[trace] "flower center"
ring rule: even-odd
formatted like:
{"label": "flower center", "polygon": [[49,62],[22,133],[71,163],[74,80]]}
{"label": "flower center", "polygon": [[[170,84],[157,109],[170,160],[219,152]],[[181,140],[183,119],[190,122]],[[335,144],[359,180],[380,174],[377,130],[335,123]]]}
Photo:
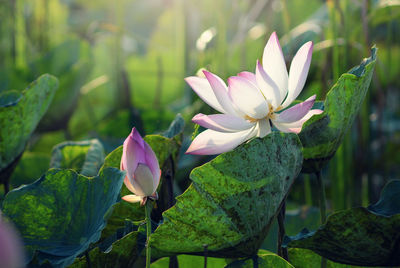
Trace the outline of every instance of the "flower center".
{"label": "flower center", "polygon": [[260,120],[265,119],[272,119],[272,120],[276,118],[276,115],[273,113],[276,111],[278,111],[283,108],[281,106],[279,107],[274,111],[272,105],[268,104],[269,108],[268,107],[269,111],[268,113],[264,118],[260,119],[256,119],[251,117],[247,115],[246,114],[244,118],[250,122],[250,123],[254,123]]}

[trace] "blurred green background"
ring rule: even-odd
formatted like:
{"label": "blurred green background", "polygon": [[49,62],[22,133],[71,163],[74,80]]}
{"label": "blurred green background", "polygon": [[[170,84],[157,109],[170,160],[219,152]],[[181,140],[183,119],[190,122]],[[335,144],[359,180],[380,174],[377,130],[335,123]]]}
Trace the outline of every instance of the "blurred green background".
{"label": "blurred green background", "polygon": [[[300,99],[315,94],[321,101],[340,75],[370,55],[370,47],[375,44],[379,48],[377,64],[371,87],[360,114],[335,156],[323,171],[327,192],[329,211],[368,204],[376,201],[383,186],[388,180],[398,178],[400,173],[400,43],[400,1],[368,0],[212,0],[120,0],[116,1],[50,0],[0,0],[0,92],[10,89],[22,90],[42,73],[49,73],[59,77],[60,85],[52,104],[29,143],[10,181],[13,187],[34,181],[47,170],[53,146],[66,140],[78,140],[98,138],[109,152],[121,144],[134,125],[143,135],[160,132],[166,129],[177,113],[181,113],[187,122],[175,188],[175,195],[181,194],[190,183],[188,178],[190,170],[211,158],[184,155],[195,127],[190,120],[198,111],[207,114],[214,112],[196,96],[184,81],[184,77],[194,75],[204,67],[225,79],[243,70],[254,71],[256,60],[260,58],[266,42],[273,31],[277,31],[288,65],[300,46],[311,39],[314,43],[313,57],[307,83]],[[317,196],[312,194],[316,186],[314,175],[300,175],[293,188],[288,200],[288,209],[298,209],[287,217],[289,235],[296,234],[304,225],[313,228],[317,223]]]}

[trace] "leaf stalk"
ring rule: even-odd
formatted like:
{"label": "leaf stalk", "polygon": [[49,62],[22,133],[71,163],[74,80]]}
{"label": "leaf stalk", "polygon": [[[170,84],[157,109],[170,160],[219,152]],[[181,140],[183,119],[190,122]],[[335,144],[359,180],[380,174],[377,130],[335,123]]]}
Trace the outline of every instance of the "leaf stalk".
{"label": "leaf stalk", "polygon": [[150,268],[151,258],[151,248],[149,244],[149,240],[151,233],[151,218],[150,216],[152,208],[152,202],[148,197],[145,206],[145,211],[146,229],[146,268]]}

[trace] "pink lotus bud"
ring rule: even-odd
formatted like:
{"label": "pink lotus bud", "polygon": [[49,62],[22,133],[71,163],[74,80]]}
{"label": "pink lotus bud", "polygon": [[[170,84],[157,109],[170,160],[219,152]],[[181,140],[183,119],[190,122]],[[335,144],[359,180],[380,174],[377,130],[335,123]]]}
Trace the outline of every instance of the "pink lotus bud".
{"label": "pink lotus bud", "polygon": [[23,267],[24,257],[22,243],[18,235],[15,230],[10,224],[6,222],[1,219],[1,211],[0,213],[0,267],[15,268]]}
{"label": "pink lotus bud", "polygon": [[144,204],[148,198],[157,199],[157,195],[156,190],[159,184],[161,172],[157,158],[150,146],[144,141],[136,129],[134,127],[131,133],[124,142],[123,147],[123,153],[122,155],[120,169],[126,171],[126,176],[124,182],[125,186],[135,195],[127,195],[122,197],[122,199],[128,202],[140,202]]}

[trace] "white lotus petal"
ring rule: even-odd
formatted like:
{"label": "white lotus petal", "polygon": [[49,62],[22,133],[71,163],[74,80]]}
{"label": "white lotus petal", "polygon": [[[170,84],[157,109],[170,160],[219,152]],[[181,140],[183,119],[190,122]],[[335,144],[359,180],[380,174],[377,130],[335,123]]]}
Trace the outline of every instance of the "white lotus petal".
{"label": "white lotus petal", "polygon": [[313,95],[305,101],[295,105],[287,109],[276,115],[277,117],[274,122],[284,123],[288,123],[297,121],[301,119],[309,112],[313,105],[315,101],[316,95]]}
{"label": "white lotus petal", "polygon": [[291,104],[298,96],[302,90],[304,86],[308,73],[312,57],[313,43],[310,41],[303,45],[298,51],[294,57],[291,64],[289,73],[288,90],[288,94],[286,99],[282,106],[285,108]]}
{"label": "white lotus petal", "polygon": [[143,197],[142,197],[135,195],[126,195],[122,197],[122,199],[128,202],[132,203],[141,202]]}
{"label": "white lotus petal", "polygon": [[314,115],[320,114],[324,112],[323,111],[318,109],[315,109],[311,110],[301,119],[297,121],[289,123],[284,123],[274,122],[276,121],[272,120],[273,125],[279,130],[286,133],[290,132],[299,133],[301,132],[302,127],[304,123]]}
{"label": "white lotus petal", "polygon": [[216,110],[222,113],[226,113],[218,101],[210,84],[206,78],[203,78],[193,76],[185,78],[185,80],[195,92],[203,101]]}
{"label": "white lotus petal", "polygon": [[257,84],[256,79],[256,78],[255,74],[254,74],[250,72],[244,71],[239,73],[236,75],[244,78],[248,80],[256,85]]}
{"label": "white lotus petal", "polygon": [[258,60],[257,62],[256,73],[255,75],[257,83],[257,84],[265,97],[272,106],[273,106],[274,110],[278,108],[280,105],[280,92],[278,87],[277,86],[268,75],[263,68],[260,62]]}
{"label": "white lotus petal", "polygon": [[223,80],[219,77],[207,71],[203,71],[203,72],[212,88],[215,96],[216,96],[217,100],[225,112],[226,114],[237,115],[237,113],[228,94],[228,89]]}
{"label": "white lotus petal", "polygon": [[154,192],[156,189],[158,185],[155,185],[155,180],[152,173],[150,169],[147,165],[143,164],[139,164],[134,174],[134,181],[138,184],[141,189],[143,196],[151,196]]}
{"label": "white lotus petal", "polygon": [[228,80],[229,89],[228,87],[229,95],[236,106],[240,111],[249,116],[256,119],[260,119],[265,117],[268,114],[269,110],[268,104],[266,100],[259,89],[257,89],[255,85],[246,79],[241,77],[235,76],[237,77],[230,77]]}
{"label": "white lotus petal", "polygon": [[245,130],[251,128],[255,123],[251,123],[244,119],[236,116],[231,115],[219,114],[208,115],[200,114],[195,115],[191,121],[203,127],[217,131],[222,132],[235,132]]}
{"label": "white lotus petal", "polygon": [[195,138],[190,146],[186,152],[188,154],[207,155],[211,155],[223,153],[232,150],[245,141],[251,138],[256,134],[255,127],[248,130],[231,133],[227,133],[219,132],[212,130],[206,130],[201,133]]}
{"label": "white lotus petal", "polygon": [[257,137],[263,138],[264,137],[270,133],[271,133],[271,129],[269,119],[262,119],[257,122],[257,129],[258,127]]}
{"label": "white lotus petal", "polygon": [[270,37],[264,49],[262,63],[264,69],[269,76],[275,83],[278,87],[280,91],[280,96],[279,103],[282,103],[287,93],[288,87],[288,75],[286,66],[284,58],[280,44],[277,36],[275,32],[273,32]]}

